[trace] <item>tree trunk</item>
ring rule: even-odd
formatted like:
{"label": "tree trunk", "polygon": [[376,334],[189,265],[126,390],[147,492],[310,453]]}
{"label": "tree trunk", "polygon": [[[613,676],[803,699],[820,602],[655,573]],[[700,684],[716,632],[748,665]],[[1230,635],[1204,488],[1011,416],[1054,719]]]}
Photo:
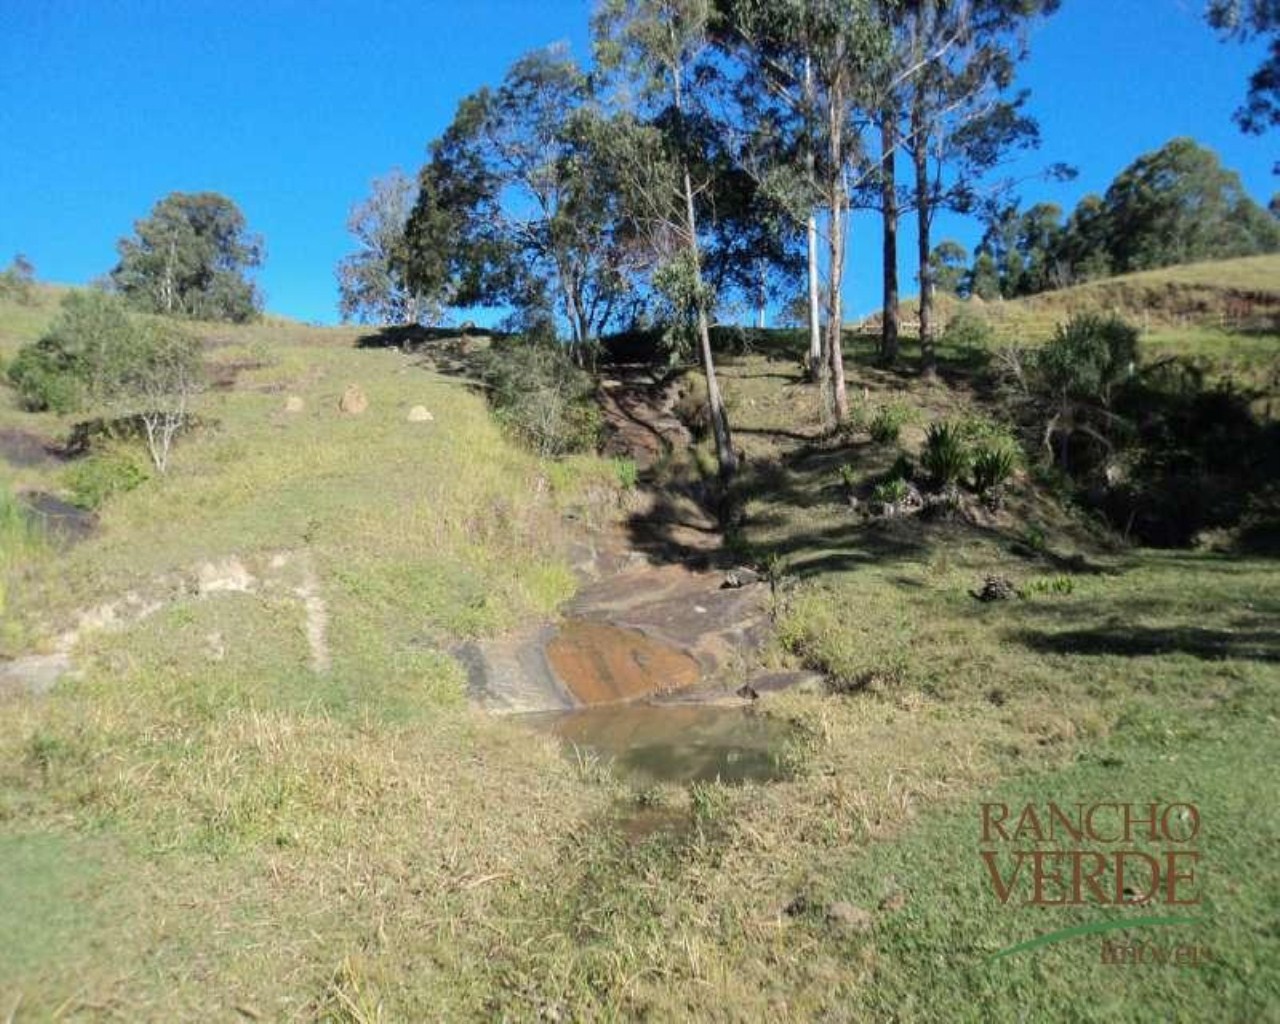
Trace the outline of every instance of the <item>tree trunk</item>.
{"label": "tree trunk", "polygon": [[880,354],[882,361],[891,365],[896,362],[899,354],[900,313],[897,256],[897,236],[899,215],[896,186],[897,110],[885,109],[881,118],[883,242],[883,289],[882,328]]}
{"label": "tree trunk", "polygon": [[699,295],[697,301],[697,326],[700,352],[708,393],[708,407],[716,446],[717,458],[722,479],[728,480],[736,472],[737,464],[726,411],[718,384],[709,334],[709,320],[705,304],[701,296],[702,281],[693,192],[690,173],[686,164],[683,169],[683,181],[688,239],[696,285]]}
{"label": "tree trunk", "polygon": [[[809,352],[808,358],[810,377],[815,383],[820,381],[823,375],[824,352],[822,346],[817,217],[812,208],[807,219],[808,296]],[[805,64],[805,91],[806,113],[811,117],[814,99],[813,71],[810,59],[806,55]],[[806,142],[806,163],[809,185],[814,186],[816,182],[814,143],[814,133],[810,124],[809,136]]]}
{"label": "tree trunk", "polygon": [[810,342],[809,353],[809,364],[811,377],[816,383],[822,375],[823,355],[820,309],[820,294],[818,256],[817,218],[815,213],[810,213],[807,224],[808,274],[808,313]]}
{"label": "tree trunk", "polygon": [[830,292],[828,300],[827,345],[830,368],[832,399],[837,424],[843,424],[848,418],[848,403],[845,380],[842,346],[842,283],[845,244],[844,231],[844,206],[843,181],[838,179],[831,185],[829,238]]}
{"label": "tree trunk", "polygon": [[765,329],[767,322],[767,293],[766,270],[764,262],[760,261],[758,265],[757,298],[757,327],[760,331]]}
{"label": "tree trunk", "polygon": [[931,259],[932,253],[931,236],[932,210],[928,182],[928,150],[929,134],[924,123],[924,114],[921,103],[917,101],[913,106],[911,128],[911,150],[915,176],[915,197],[917,224],[920,296],[919,301],[919,333],[922,375],[928,380],[936,378],[936,354],[933,333],[933,308],[935,284]]}

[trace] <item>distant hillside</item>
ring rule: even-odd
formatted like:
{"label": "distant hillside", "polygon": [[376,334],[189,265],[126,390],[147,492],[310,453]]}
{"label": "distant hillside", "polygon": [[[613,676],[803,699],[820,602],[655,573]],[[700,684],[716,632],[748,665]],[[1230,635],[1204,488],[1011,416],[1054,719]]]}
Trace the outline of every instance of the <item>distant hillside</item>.
{"label": "distant hillside", "polygon": [[[1049,337],[1055,325],[1075,313],[1090,311],[1114,312],[1150,331],[1192,328],[1244,331],[1280,332],[1280,254],[1190,264],[1104,279],[1086,284],[1012,300],[961,300],[939,295],[939,321],[943,324],[960,310],[980,312],[1002,340],[1040,341]],[[904,320],[913,321],[917,315],[915,299],[904,304]],[[878,328],[878,315],[863,321],[863,328]]]}

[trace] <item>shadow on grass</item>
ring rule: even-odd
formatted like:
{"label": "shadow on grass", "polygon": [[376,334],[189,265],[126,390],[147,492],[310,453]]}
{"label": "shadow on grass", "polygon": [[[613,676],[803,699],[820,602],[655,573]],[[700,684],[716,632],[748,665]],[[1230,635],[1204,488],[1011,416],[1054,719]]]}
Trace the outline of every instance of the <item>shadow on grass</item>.
{"label": "shadow on grass", "polygon": [[1124,657],[1143,657],[1184,654],[1206,660],[1233,659],[1280,663],[1280,632],[1264,629],[1246,631],[1210,629],[1190,626],[1151,628],[1124,626],[1105,626],[1097,628],[1053,633],[1026,631],[1013,634],[1013,638],[1038,653],[1069,655],[1106,655]]}

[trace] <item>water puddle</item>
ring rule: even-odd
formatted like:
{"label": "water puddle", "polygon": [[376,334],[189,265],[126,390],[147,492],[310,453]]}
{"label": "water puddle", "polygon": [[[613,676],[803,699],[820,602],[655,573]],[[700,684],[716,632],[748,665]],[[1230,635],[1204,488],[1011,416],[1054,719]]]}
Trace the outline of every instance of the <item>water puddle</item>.
{"label": "water puddle", "polygon": [[671,692],[697,684],[701,676],[699,663],[688,654],[637,631],[593,620],[567,620],[545,646],[546,659],[557,678],[582,705],[602,705]]}
{"label": "water puddle", "polygon": [[789,777],[778,756],[790,734],[789,726],[746,707],[633,704],[527,716],[530,723],[558,737],[565,744],[568,756],[579,757],[589,753],[613,764],[615,770],[640,783],[678,783],[720,781],[725,783],[766,782]]}

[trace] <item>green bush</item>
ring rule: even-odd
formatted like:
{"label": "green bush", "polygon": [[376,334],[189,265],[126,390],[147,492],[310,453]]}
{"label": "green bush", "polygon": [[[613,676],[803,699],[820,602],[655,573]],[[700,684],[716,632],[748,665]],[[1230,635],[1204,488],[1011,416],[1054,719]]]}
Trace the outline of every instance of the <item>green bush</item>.
{"label": "green bush", "polygon": [[900,477],[895,476],[881,482],[873,490],[873,501],[882,504],[897,504],[905,500],[908,494],[908,483]]}
{"label": "green bush", "polygon": [[97,510],[113,495],[132,491],[150,478],[145,463],[133,450],[119,445],[75,462],[66,472],[64,481],[71,494],[71,503],[88,510]]}
{"label": "green bush", "polygon": [[985,494],[1003,485],[1012,476],[1017,464],[1017,455],[1015,449],[1006,445],[994,444],[977,448],[973,454],[973,477],[975,490],[980,494]]}
{"label": "green bush", "polygon": [[495,343],[480,360],[480,375],[487,388],[487,395],[498,419],[522,442],[544,457],[557,457],[598,447],[603,427],[602,415],[594,397],[594,383],[591,377],[575,365],[565,349],[555,342],[533,342],[520,339],[505,343]]}
{"label": "green bush", "polygon": [[947,487],[958,483],[968,472],[972,460],[971,453],[959,426],[954,423],[943,422],[930,425],[920,459],[921,466],[935,484],[940,487]]}
{"label": "green bush", "polygon": [[1093,401],[1109,408],[1113,388],[1133,373],[1138,359],[1138,330],[1116,316],[1085,313],[1075,316],[1055,329],[1054,337],[1036,353],[1035,368],[1042,388],[1052,395],[1079,400]]}
{"label": "green bush", "polygon": [[986,319],[979,314],[967,309],[960,309],[947,323],[941,336],[942,344],[958,348],[984,348],[989,346],[994,338],[994,331]]}
{"label": "green bush", "polygon": [[49,332],[37,341],[22,348],[9,368],[8,377],[18,391],[23,405],[31,411],[51,410],[64,413],[74,411],[87,402],[101,397],[129,374],[129,360],[137,333],[120,300],[103,292],[84,290],[69,293],[62,301],[60,313]]}
{"label": "green bush", "polygon": [[72,359],[55,345],[49,343],[47,338],[22,347],[7,368],[7,377],[17,392],[23,408],[31,412],[48,411],[63,414],[78,410],[83,405],[83,388]]}
{"label": "green bush", "polygon": [[897,443],[901,430],[910,420],[911,414],[909,407],[901,403],[890,403],[879,408],[868,423],[868,431],[875,442],[882,444]]}

